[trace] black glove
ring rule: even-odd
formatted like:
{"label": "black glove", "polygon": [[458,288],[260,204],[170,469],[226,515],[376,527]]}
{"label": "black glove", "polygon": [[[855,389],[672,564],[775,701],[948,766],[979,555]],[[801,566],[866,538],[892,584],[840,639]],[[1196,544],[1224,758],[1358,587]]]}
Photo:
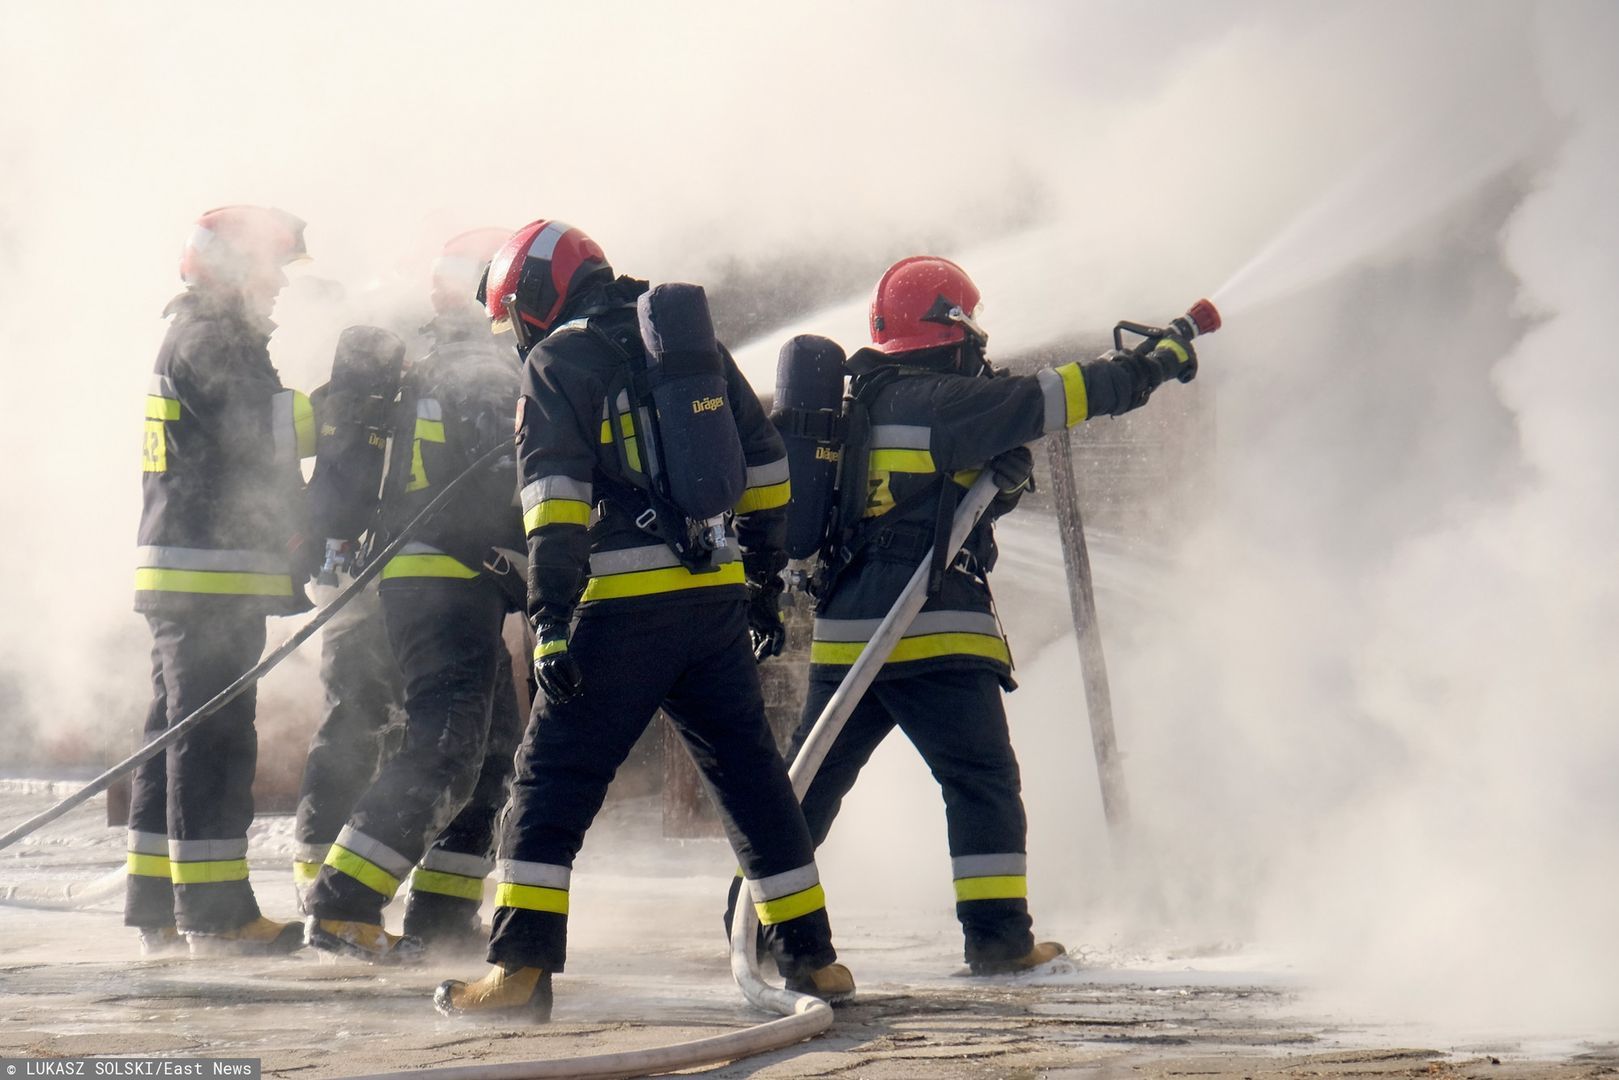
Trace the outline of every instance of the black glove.
{"label": "black glove", "polygon": [[998,491],[990,506],[990,511],[996,518],[1010,512],[1015,508],[1024,493],[1035,490],[1033,475],[1034,464],[1032,452],[1027,446],[1018,446],[997,456],[989,463]]}
{"label": "black glove", "polygon": [[1114,416],[1141,407],[1160,384],[1170,379],[1188,382],[1195,377],[1197,366],[1196,354],[1190,343],[1174,335],[1167,335],[1154,341],[1150,350],[1144,348],[1112,356],[1113,362],[1129,373],[1130,388],[1124,398],[1126,408],[1113,410]]}
{"label": "black glove", "polygon": [[1158,339],[1148,356],[1149,360],[1157,365],[1161,381],[1177,380],[1183,383],[1189,383],[1195,378],[1198,368],[1197,356],[1191,343],[1177,335],[1171,334]]}
{"label": "black glove", "polygon": [[749,595],[747,615],[752,649],[756,662],[762,663],[767,658],[781,654],[786,644],[786,630],[780,614],[780,599],[784,586],[780,573],[787,561],[784,551],[745,553],[744,559]]}
{"label": "black glove", "polygon": [[535,621],[534,628],[536,641],[533,657],[533,663],[536,680],[541,690],[552,704],[561,704],[573,699],[581,693],[583,681],[580,669],[569,653],[569,635],[567,623]]}

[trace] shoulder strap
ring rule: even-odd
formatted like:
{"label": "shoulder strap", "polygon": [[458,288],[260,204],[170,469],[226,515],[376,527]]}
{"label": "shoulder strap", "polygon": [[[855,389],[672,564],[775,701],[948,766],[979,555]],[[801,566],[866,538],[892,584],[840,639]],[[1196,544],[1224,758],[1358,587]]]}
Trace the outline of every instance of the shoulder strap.
{"label": "shoulder strap", "polygon": [[[844,571],[889,523],[934,499],[939,501],[940,513],[953,519],[955,498],[949,478],[942,474],[903,498],[878,517],[864,518],[870,455],[870,403],[880,391],[900,376],[897,368],[886,365],[856,379],[852,391],[846,438],[840,458],[835,501],[835,519],[828,531],[828,543],[822,554],[822,569],[817,586],[818,595],[826,596]],[[930,594],[936,590],[944,569],[936,566],[930,573]],[[936,550],[934,560],[936,565],[941,557]],[[950,504],[946,511],[943,504],[948,499]]]}
{"label": "shoulder strap", "polygon": [[[646,381],[645,355],[627,349],[594,323],[587,320],[583,328],[621,360],[620,374],[609,383],[606,401],[609,427],[620,461],[625,464],[623,494],[609,491],[609,496],[627,502],[623,497],[632,491],[640,495],[643,506],[626,506],[636,527],[669,546],[686,568],[697,574],[718,569],[712,549],[694,542],[697,531],[692,521],[664,495],[657,482],[657,460],[662,451]],[[635,418],[643,468],[638,473],[629,469],[626,438],[616,410],[619,392],[626,391]]]}

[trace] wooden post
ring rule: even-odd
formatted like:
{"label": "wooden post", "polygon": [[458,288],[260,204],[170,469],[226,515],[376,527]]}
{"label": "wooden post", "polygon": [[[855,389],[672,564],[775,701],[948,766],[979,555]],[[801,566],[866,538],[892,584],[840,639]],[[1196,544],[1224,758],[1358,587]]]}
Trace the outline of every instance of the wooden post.
{"label": "wooden post", "polygon": [[1052,481],[1052,492],[1062,548],[1088,714],[1105,818],[1114,837],[1120,837],[1129,823],[1129,805],[1117,748],[1105,662],[1096,613],[1093,582],[1079,506],[1070,435],[1066,429],[1045,439]]}

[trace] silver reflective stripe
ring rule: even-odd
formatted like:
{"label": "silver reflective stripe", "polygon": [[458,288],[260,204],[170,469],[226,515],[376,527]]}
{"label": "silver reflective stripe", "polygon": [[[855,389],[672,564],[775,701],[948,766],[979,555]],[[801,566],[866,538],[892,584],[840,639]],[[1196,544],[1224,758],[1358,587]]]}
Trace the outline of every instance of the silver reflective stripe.
{"label": "silver reflective stripe", "polygon": [[494,867],[495,863],[493,859],[467,854],[434,849],[429,851],[419,864],[425,870],[455,874],[462,876],[481,879],[488,875]]}
{"label": "silver reflective stripe", "polygon": [[248,842],[245,837],[239,839],[167,840],[169,858],[174,862],[197,862],[241,859],[247,856]]}
{"label": "silver reflective stripe", "polygon": [[[664,544],[646,546],[596,553],[590,555],[590,572],[593,577],[599,577],[646,570],[668,568],[682,565],[671,548]],[[727,541],[726,546],[716,550],[714,560],[718,565],[734,561],[739,557],[735,547]]]}
{"label": "silver reflective stripe", "polygon": [[288,570],[286,557],[264,552],[227,549],[200,549],[164,546],[140,546],[136,551],[139,567],[182,570],[285,574]]}
{"label": "silver reflective stripe", "polygon": [[441,404],[437,400],[430,398],[420,398],[417,402],[417,418],[432,421],[442,421],[443,413]]}
{"label": "silver reflective stripe", "polygon": [[1065,429],[1067,425],[1066,404],[1066,391],[1062,377],[1050,369],[1043,369],[1036,374],[1044,400],[1044,412],[1043,433],[1048,434]]}
{"label": "silver reflective stripe", "polygon": [[167,835],[129,830],[127,837],[127,851],[138,854],[155,855],[167,857],[169,849]]}
{"label": "silver reflective stripe", "polygon": [[500,860],[497,864],[497,874],[499,882],[506,883],[568,890],[571,876],[571,868],[558,865],[514,860]]}
{"label": "silver reflective stripe", "polygon": [[316,843],[297,844],[295,851],[295,861],[309,863],[323,863],[332,845]]}
{"label": "silver reflective stripe", "polygon": [[767,486],[776,484],[789,480],[789,467],[787,458],[783,457],[759,466],[749,466],[746,471],[746,486],[750,488]]}
{"label": "silver reflective stripe", "polygon": [[561,238],[570,227],[560,222],[550,222],[534,238],[526,254],[526,258],[541,259],[549,259]]}
{"label": "silver reflective stripe", "polygon": [[280,391],[271,397],[271,425],[273,456],[276,461],[296,462],[298,458],[293,406],[293,391]]}
{"label": "silver reflective stripe", "polygon": [[760,903],[791,895],[819,884],[818,872],[815,864],[811,863],[789,871],[749,882],[750,892],[753,902]]}
{"label": "silver reflective stripe", "polygon": [[[986,613],[958,611],[934,611],[919,614],[903,636],[909,638],[941,633],[973,633],[999,637],[999,629],[994,616]],[[880,625],[881,619],[817,619],[814,623],[813,637],[814,641],[845,642],[868,642]]]}
{"label": "silver reflective stripe", "polygon": [[999,876],[1026,876],[1027,856],[1022,853],[963,855],[952,859],[952,873],[954,879]]}
{"label": "silver reflective stripe", "polygon": [[149,394],[170,399],[176,398],[177,394],[173,382],[168,377],[160,374],[153,374],[149,384]]}
{"label": "silver reflective stripe", "polygon": [[549,476],[533,481],[523,487],[521,494],[523,508],[526,512],[531,510],[541,502],[553,498],[568,499],[589,503],[593,502],[593,491],[591,482],[584,482],[563,476]]}
{"label": "silver reflective stripe", "polygon": [[441,555],[446,554],[442,550],[427,544],[419,542],[411,542],[403,546],[397,554],[401,556],[416,555]]}
{"label": "silver reflective stripe", "polygon": [[344,826],[335,843],[380,868],[396,878],[403,878],[412,867],[412,862],[378,841],[356,830],[351,826]]}
{"label": "silver reflective stripe", "polygon": [[930,449],[931,428],[926,426],[910,425],[874,425],[871,430],[870,445],[872,449]]}

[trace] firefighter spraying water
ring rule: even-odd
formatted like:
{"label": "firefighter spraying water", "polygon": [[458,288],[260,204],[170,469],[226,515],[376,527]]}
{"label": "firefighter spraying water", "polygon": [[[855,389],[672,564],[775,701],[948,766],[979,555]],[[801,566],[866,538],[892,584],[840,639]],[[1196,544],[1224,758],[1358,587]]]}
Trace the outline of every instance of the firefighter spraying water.
{"label": "firefighter spraying water", "polygon": [[[1219,313],[1205,300],[1164,328],[1118,323],[1114,351],[1091,363],[1070,363],[1030,376],[1006,376],[986,360],[987,332],[976,319],[981,293],[960,266],[939,257],[913,257],[894,264],[879,280],[870,303],[871,344],[843,362],[835,342],[797,337],[784,347],[778,373],[779,422],[806,480],[790,508],[791,551],[818,554],[819,566],[807,584],[817,600],[809,692],[792,750],[799,754],[819,735],[806,769],[793,772],[814,839],[819,846],[864,764],[892,729],[899,726],[925,759],[944,794],[957,914],[965,938],[965,958],[975,975],[1027,971],[1064,955],[1063,945],[1035,940],[1027,904],[1026,826],[1019,771],[1000,697],[1017,686],[987,579],[997,559],[992,526],[1032,487],[1033,461],[1026,444],[1098,415],[1120,415],[1142,406],[1164,381],[1191,382],[1198,370],[1192,338],[1219,328]],[[949,541],[953,525],[967,525],[961,549]],[[1144,339],[1131,350],[1122,348],[1126,331]],[[729,909],[733,918],[741,884],[733,884]],[[844,370],[854,377],[845,397]],[[989,501],[985,474],[996,488]]]}

